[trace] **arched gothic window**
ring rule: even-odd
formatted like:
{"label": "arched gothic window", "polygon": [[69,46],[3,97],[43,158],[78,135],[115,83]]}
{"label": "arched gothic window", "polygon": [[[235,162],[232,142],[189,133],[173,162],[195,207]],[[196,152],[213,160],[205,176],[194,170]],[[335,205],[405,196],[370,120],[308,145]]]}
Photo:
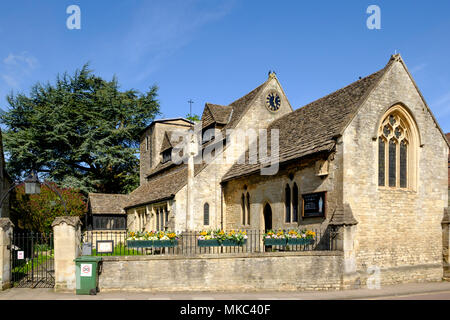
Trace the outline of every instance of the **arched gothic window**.
{"label": "arched gothic window", "polygon": [[209,203],[205,203],[204,206],[204,225],[209,225]]}
{"label": "arched gothic window", "polygon": [[241,204],[242,220],[242,225],[245,225],[246,219],[246,213],[245,198],[244,194],[242,194],[241,199]]}
{"label": "arched gothic window", "polygon": [[388,111],[384,116],[378,132],[378,185],[382,187],[401,188],[413,188],[416,174],[416,158],[415,147],[418,143],[418,132],[413,119],[401,106],[395,106]]}
{"label": "arched gothic window", "polygon": [[289,185],[287,183],[285,190],[285,221],[286,223],[290,223],[291,221],[291,193]]}
{"label": "arched gothic window", "polygon": [[251,219],[250,212],[250,196],[248,192],[247,191],[246,200],[246,205],[247,219],[246,221],[249,226],[250,224]]}
{"label": "arched gothic window", "polygon": [[294,222],[298,222],[298,188],[296,183],[294,183],[293,188],[292,202],[293,212],[293,217],[292,221]]}

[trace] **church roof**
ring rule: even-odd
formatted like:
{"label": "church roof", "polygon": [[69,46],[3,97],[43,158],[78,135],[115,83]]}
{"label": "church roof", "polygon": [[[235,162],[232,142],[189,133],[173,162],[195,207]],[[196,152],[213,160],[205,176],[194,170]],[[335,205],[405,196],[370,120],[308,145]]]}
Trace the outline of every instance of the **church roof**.
{"label": "church roof", "polygon": [[154,202],[161,201],[165,199],[173,198],[178,191],[187,183],[187,165],[183,164],[166,171],[162,174],[157,175],[147,182],[143,184],[129,194],[129,198],[125,206],[125,209]]}
{"label": "church roof", "polygon": [[124,214],[123,208],[127,201],[129,195],[119,194],[115,194],[93,193],[88,193],[88,200],[91,214]]}
{"label": "church roof", "polygon": [[232,108],[232,113],[231,117],[229,121],[224,129],[235,128],[244,114],[246,110],[250,107],[250,104],[253,100],[263,89],[269,80],[268,80],[262,84],[244,96],[230,104]]}
{"label": "church roof", "polygon": [[333,212],[333,213],[330,219],[330,220],[329,224],[334,226],[343,225],[354,225],[358,224],[358,222],[354,217],[351,208],[349,204],[344,204],[346,205],[340,206]]}
{"label": "church roof", "polygon": [[[357,111],[361,103],[391,64],[392,59],[384,68],[341,89],[334,92],[292,112],[287,114],[271,123],[268,129],[268,150],[270,150],[270,129],[279,129],[279,163],[283,163],[295,159],[315,153],[326,151],[331,151],[334,147],[336,142],[336,138],[340,135],[345,127]],[[222,181],[226,181],[240,177],[240,176],[252,174],[260,170],[262,163],[252,164],[248,164],[248,155],[245,164],[234,164],[230,170],[223,177]]]}
{"label": "church roof", "polygon": [[226,125],[230,119],[232,111],[232,106],[224,106],[210,103],[206,103],[202,117],[202,127],[204,128],[209,126],[214,123],[220,124],[222,125]]}

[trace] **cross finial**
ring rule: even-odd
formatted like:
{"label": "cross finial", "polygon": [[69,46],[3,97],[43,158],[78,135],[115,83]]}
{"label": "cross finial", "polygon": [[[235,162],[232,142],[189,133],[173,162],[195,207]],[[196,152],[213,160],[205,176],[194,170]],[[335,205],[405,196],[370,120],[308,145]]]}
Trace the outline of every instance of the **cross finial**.
{"label": "cross finial", "polygon": [[272,70],[269,70],[268,75],[269,79],[274,78],[276,78],[276,72]]}
{"label": "cross finial", "polygon": [[192,117],[192,104],[195,102],[191,99],[189,99],[188,102],[190,105],[190,114]]}

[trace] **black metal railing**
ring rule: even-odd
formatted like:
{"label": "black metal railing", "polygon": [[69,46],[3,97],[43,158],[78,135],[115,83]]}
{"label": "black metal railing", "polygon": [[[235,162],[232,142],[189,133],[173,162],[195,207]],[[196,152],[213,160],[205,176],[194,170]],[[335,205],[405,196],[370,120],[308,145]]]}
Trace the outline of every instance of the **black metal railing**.
{"label": "black metal railing", "polygon": [[54,254],[53,237],[52,233],[18,232],[20,233],[13,233],[11,237],[10,248],[11,258],[11,279],[14,286],[19,287],[30,287],[53,288],[55,283],[54,274]]}
{"label": "black metal railing", "polygon": [[[202,246],[199,242],[200,231],[182,232],[175,243],[171,243],[171,247],[149,247],[135,248],[127,240],[127,231],[87,231],[82,234],[82,242],[91,246],[92,250],[92,255],[109,256],[148,255],[186,255],[216,254],[249,253],[274,252],[305,251],[331,251],[337,249],[335,238],[330,230],[313,230],[316,235],[310,243],[306,244],[267,245],[264,241],[264,231],[251,229],[247,231],[247,240],[242,244],[230,245],[229,243],[218,246]],[[98,250],[101,246],[102,242],[109,245],[110,252],[105,253]]]}

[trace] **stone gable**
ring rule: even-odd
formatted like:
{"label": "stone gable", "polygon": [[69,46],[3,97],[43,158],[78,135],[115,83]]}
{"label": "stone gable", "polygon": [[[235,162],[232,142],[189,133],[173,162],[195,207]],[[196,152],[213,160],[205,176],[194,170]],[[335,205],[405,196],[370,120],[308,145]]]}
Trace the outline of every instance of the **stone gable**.
{"label": "stone gable", "polygon": [[[418,270],[427,269],[438,277],[442,269],[442,230],[441,223],[444,209],[447,205],[447,170],[445,161],[448,151],[448,146],[432,115],[410,77],[401,60],[396,60],[367,98],[343,134],[344,155],[343,164],[343,203],[350,206],[358,224],[355,230],[354,247],[356,258],[356,268],[363,275],[369,266],[379,267],[387,274],[391,273],[391,277],[381,280],[387,283],[405,280],[392,271],[405,266],[416,266]],[[415,187],[408,189],[391,189],[378,187],[377,160],[377,140],[373,139],[379,125],[381,118],[388,108],[400,103],[408,109],[417,123],[420,134],[420,142],[417,146],[418,158],[417,171]]]}

